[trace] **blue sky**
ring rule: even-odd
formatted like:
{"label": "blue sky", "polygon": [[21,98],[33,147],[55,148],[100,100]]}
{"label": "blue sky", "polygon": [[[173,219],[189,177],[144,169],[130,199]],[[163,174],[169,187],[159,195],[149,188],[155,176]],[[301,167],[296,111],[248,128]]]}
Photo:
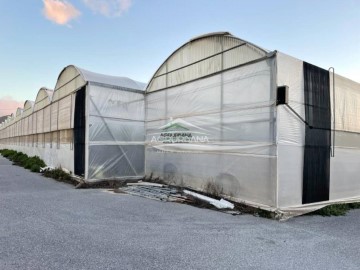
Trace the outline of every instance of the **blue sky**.
{"label": "blue sky", "polygon": [[[1,0],[0,8],[0,115],[13,112],[12,106],[27,99],[34,100],[38,90],[43,86],[54,88],[56,80],[61,70],[70,63],[92,71],[111,75],[126,76],[146,83],[165,58],[180,46],[194,36],[215,31],[228,31],[237,36],[270,50],[277,50],[325,68],[334,66],[337,73],[360,82],[360,0],[281,0],[277,1],[207,0],[112,0],[23,0],[17,1]],[[51,10],[44,13],[44,4],[60,6],[64,7],[65,16],[58,10]]]}

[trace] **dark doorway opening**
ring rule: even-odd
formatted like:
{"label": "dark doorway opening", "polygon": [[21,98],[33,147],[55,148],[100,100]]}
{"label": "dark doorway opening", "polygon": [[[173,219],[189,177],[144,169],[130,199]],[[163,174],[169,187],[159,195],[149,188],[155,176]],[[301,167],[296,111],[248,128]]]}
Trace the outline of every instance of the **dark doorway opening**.
{"label": "dark doorway opening", "polygon": [[75,100],[74,123],[74,174],[80,176],[84,176],[85,170],[85,134],[86,120],[85,115],[86,109],[85,111],[86,101],[86,86],[76,92]]}
{"label": "dark doorway opening", "polygon": [[306,126],[305,135],[304,168],[303,166],[303,196],[302,200],[303,204],[325,201],[329,200],[330,174],[331,125],[330,85],[330,80],[328,71],[315,66],[308,63],[304,62],[304,80],[305,112],[306,122],[310,124]]}

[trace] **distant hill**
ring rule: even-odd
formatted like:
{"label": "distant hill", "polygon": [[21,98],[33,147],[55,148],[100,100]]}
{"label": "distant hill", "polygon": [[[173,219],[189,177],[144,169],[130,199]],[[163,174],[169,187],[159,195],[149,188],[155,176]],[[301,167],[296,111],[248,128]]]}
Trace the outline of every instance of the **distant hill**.
{"label": "distant hill", "polygon": [[5,116],[0,116],[0,123],[1,123],[5,120],[6,120],[8,116],[7,115]]}

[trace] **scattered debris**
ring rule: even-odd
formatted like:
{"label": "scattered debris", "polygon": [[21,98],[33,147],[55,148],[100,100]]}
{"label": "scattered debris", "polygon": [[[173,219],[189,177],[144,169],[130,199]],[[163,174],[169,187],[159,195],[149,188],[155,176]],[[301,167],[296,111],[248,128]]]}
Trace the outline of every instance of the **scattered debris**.
{"label": "scattered debris", "polygon": [[143,185],[139,183],[139,185],[134,185],[134,183],[129,183],[127,187],[120,188],[120,190],[129,194],[144,197],[151,199],[163,201],[182,202],[183,202],[187,199],[186,197],[182,197],[180,191],[177,189],[162,185],[160,186],[149,185],[147,184]]}
{"label": "scattered debris", "polygon": [[41,167],[40,170],[41,174],[42,173],[46,171],[54,170],[55,168],[54,167],[46,166],[45,167]]}
{"label": "scattered debris", "polygon": [[219,209],[225,209],[227,208],[234,209],[234,204],[231,203],[223,199],[217,200],[209,197],[192,191],[186,190],[184,190],[184,193],[199,199],[207,202]]}
{"label": "scattered debris", "polygon": [[147,186],[162,187],[166,187],[167,185],[156,183],[148,182],[138,181],[140,182],[131,183],[127,183],[128,186]]}
{"label": "scattered debris", "polygon": [[230,214],[234,216],[239,215],[245,214],[239,211],[233,210],[225,210],[221,212],[225,213]]}
{"label": "scattered debris", "polygon": [[79,182],[78,183],[75,187],[75,189],[79,189],[84,187],[86,184],[84,180],[82,179],[75,179]]}
{"label": "scattered debris", "polygon": [[[181,188],[162,184],[143,181],[141,181],[134,183],[127,183],[126,186],[115,189],[114,190],[115,193],[122,193],[122,192],[133,195],[161,201],[166,202],[172,202],[185,203],[202,207],[206,207],[213,206],[219,209],[234,209],[235,205],[230,202],[223,199],[218,200],[195,192],[187,190],[182,190]],[[234,215],[238,215],[242,212],[235,211],[222,211]]]}

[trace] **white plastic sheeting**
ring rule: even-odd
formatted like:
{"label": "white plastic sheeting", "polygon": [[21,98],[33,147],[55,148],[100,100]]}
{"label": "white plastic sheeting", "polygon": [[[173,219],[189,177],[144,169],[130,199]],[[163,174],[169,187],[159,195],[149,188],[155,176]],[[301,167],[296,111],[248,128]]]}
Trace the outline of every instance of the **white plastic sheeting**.
{"label": "white plastic sheeting", "polygon": [[[335,117],[335,157],[330,158],[330,200],[327,202],[302,205],[303,170],[305,137],[305,123],[288,108],[283,105],[275,107],[275,85],[280,86],[287,85],[289,89],[289,105],[305,120],[303,61],[294,58],[278,52],[276,56],[276,64],[272,59],[244,66],[209,77],[159,91],[148,93],[146,107],[146,174],[161,177],[168,181],[200,190],[205,190],[209,184],[215,184],[227,197],[253,205],[274,210],[286,215],[295,215],[310,211],[331,203],[360,200],[360,183],[357,179],[360,174],[360,136],[359,132],[360,98],[360,84],[336,75],[335,82],[335,116],[332,110],[332,123]],[[197,135],[206,135],[208,140],[200,141],[192,140]],[[183,140],[182,136],[192,137],[189,141]],[[334,107],[332,95],[330,104]]]}
{"label": "white plastic sheeting", "polygon": [[[336,130],[360,133],[360,84],[338,75],[335,75],[335,128]],[[333,77],[331,73],[331,89],[333,82]]]}
{"label": "white plastic sheeting", "polygon": [[126,77],[114,76],[106,75],[93,72],[77,67],[76,66],[77,69],[81,74],[85,81],[90,82],[107,85],[108,86],[120,86],[123,88],[133,89],[144,90],[145,86],[146,86],[144,83],[136,81]]}
{"label": "white plastic sheeting", "polygon": [[[0,138],[4,146],[33,155],[39,155],[52,167],[62,166],[70,171],[74,169],[73,133],[76,90],[86,87],[86,175],[89,181],[100,179],[149,175],[158,176],[170,182],[200,190],[205,190],[212,185],[217,187],[221,193],[232,199],[290,214],[302,213],[335,202],[350,202],[360,198],[359,166],[360,152],[360,84],[339,76],[335,75],[335,113],[331,110],[335,141],[335,157],[330,158],[330,201],[302,206],[302,195],[305,131],[305,124],[284,105],[275,106],[276,86],[289,85],[289,104],[301,117],[305,118],[303,62],[279,52],[272,58],[266,51],[226,33],[209,35],[205,38],[194,39],[174,52],[157,71],[148,86],[146,98],[143,92],[130,89],[142,90],[145,85],[123,77],[105,76],[80,69],[74,66],[68,66],[60,73],[51,104],[46,99],[45,92],[38,96],[39,106],[34,110],[34,102],[25,102],[23,112],[8,118],[1,126]],[[331,87],[332,109],[334,104]]]}
{"label": "white plastic sheeting", "polygon": [[219,186],[223,194],[227,195],[238,201],[247,200],[262,204],[276,206],[276,158],[275,135],[275,65],[274,58],[262,61],[227,71],[223,73],[164,90],[150,93],[146,96],[146,174],[161,177],[168,181],[200,190],[205,190],[207,185],[214,184]]}
{"label": "white plastic sheeting", "polygon": [[[277,163],[278,169],[278,189],[277,191],[278,203],[277,207],[289,206],[302,204],[303,161],[304,157],[305,133],[305,124],[292,112],[284,105],[277,106],[277,147],[278,159]],[[277,54],[277,84],[281,86],[285,85],[289,86],[289,105],[305,120],[304,93],[303,66],[303,61],[294,58],[279,52]]]}
{"label": "white plastic sheeting", "polygon": [[233,36],[227,32],[216,32],[194,38],[182,46],[172,54],[169,57],[159,68],[154,75],[147,87],[147,92],[150,92],[178,85],[234,67],[265,57],[268,52],[245,41]]}
{"label": "white plastic sheeting", "polygon": [[[344,202],[356,199],[360,200],[360,183],[357,176],[360,175],[360,133],[356,133],[360,131],[360,84],[352,81],[340,76],[336,75],[335,80],[335,127],[336,131],[332,133],[332,137],[335,133],[335,157],[330,157],[330,201],[326,203],[337,202]],[[302,193],[305,133],[305,124],[285,106],[282,105],[277,107],[277,142],[278,164],[278,208],[283,211],[288,212],[301,213],[312,210],[324,205],[324,203],[318,203],[306,205],[302,205]],[[277,53],[277,82],[279,86],[284,85],[289,86],[289,105],[305,120],[304,88],[303,75],[303,61],[294,58],[281,53]],[[334,119],[333,108],[333,99],[332,74],[330,74],[332,118],[332,124]]]}
{"label": "white plastic sheeting", "polygon": [[[335,156],[330,159],[330,163],[331,167],[330,172],[330,200],[342,200],[356,197],[360,199],[360,182],[359,178],[360,172],[360,93],[360,84],[335,74],[335,116],[332,113],[332,121],[335,117],[335,147],[334,152]],[[332,91],[333,76],[331,76],[331,89]]]}
{"label": "white plastic sheeting", "polygon": [[89,98],[89,129],[88,134],[89,138],[88,169],[88,180],[141,176],[140,177],[144,175],[144,107],[144,93],[141,91],[128,91],[126,90],[105,88],[96,84],[91,84],[87,87]]}
{"label": "white plastic sheeting", "polygon": [[106,85],[107,87],[112,86],[120,86],[124,88],[135,89],[143,90],[145,87],[145,83],[138,82],[126,77],[111,76],[92,72],[80,68],[72,65],[69,65],[62,70],[60,74],[56,84],[55,89],[53,96],[53,101],[56,101],[62,98],[67,96],[76,90],[86,85],[87,82],[91,82]]}
{"label": "white plastic sheeting", "polygon": [[86,90],[86,98],[85,129],[86,133],[84,142],[79,142],[86,144],[84,152],[82,147],[77,148],[85,157],[85,175],[89,177],[89,181],[107,178],[114,178],[144,175],[144,90],[145,84],[127,78],[103,75],[84,70],[71,65],[62,70],[57,81],[54,93],[46,88],[40,88],[35,103],[27,100],[24,105],[24,112],[21,114],[19,109],[16,117],[11,117],[0,130],[1,148],[8,148],[23,152],[31,156],[38,155],[51,167],[62,167],[74,173],[74,123],[75,101],[76,92],[81,89]]}

